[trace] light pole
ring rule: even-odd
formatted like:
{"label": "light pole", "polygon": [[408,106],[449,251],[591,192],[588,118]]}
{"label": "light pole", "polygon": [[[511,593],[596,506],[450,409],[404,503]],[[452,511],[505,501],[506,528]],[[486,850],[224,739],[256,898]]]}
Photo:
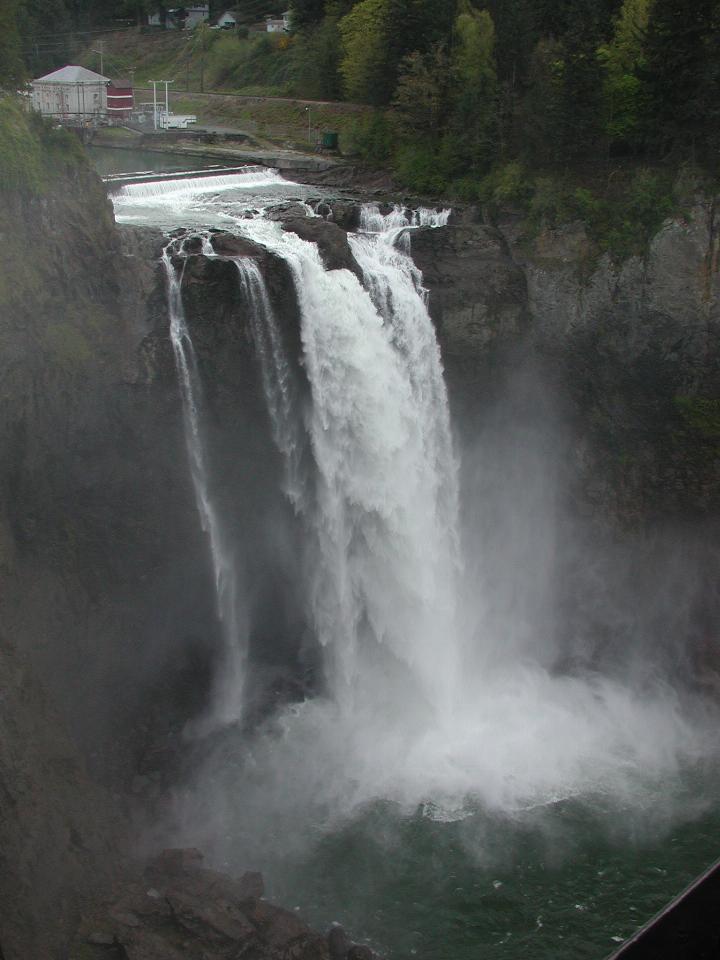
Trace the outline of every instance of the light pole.
{"label": "light pole", "polygon": [[311,135],[311,116],[310,107],[306,105],[306,109],[308,120],[308,140],[309,144],[312,144]]}

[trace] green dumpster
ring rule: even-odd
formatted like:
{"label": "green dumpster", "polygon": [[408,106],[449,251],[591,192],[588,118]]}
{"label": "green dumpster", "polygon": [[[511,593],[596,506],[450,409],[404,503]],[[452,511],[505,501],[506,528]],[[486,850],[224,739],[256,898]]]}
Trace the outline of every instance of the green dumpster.
{"label": "green dumpster", "polygon": [[339,136],[337,132],[324,132],[322,136],[322,145],[324,149],[334,150],[338,149]]}

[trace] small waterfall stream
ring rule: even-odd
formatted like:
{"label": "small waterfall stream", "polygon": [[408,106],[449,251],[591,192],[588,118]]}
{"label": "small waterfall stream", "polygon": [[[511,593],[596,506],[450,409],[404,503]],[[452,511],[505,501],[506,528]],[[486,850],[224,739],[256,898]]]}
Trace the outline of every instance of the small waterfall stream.
{"label": "small waterfall stream", "polygon": [[222,625],[225,653],[224,663],[218,674],[220,690],[216,690],[214,721],[224,723],[233,722],[241,716],[243,696],[245,645],[241,636],[237,575],[232,551],[226,541],[223,524],[212,496],[207,452],[203,434],[202,417],[202,385],[195,351],[186,320],[181,291],[184,263],[178,275],[171,258],[177,241],[172,241],[164,248],[161,259],[167,280],[170,333],[180,390],[186,446],[197,508],[202,527],[208,537],[213,569],[218,615]]}
{"label": "small waterfall stream", "polygon": [[286,354],[276,316],[270,300],[265,282],[257,263],[250,258],[242,257],[234,260],[238,271],[241,290],[248,307],[248,317],[259,356],[264,390],[275,444],[284,458],[286,469],[285,493],[295,508],[299,510],[304,496],[303,486],[300,474],[300,462],[302,439],[299,434],[300,426],[299,399],[291,381],[290,363]]}

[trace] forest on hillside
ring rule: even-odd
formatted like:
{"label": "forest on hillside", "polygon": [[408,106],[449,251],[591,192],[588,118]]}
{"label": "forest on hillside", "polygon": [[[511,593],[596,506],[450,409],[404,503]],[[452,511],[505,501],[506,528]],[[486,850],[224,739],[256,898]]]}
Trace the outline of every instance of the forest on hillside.
{"label": "forest on hillside", "polygon": [[[617,213],[576,178],[572,194],[558,187],[558,171],[612,163],[639,171],[624,197],[628,227],[664,216],[673,202],[666,178],[685,163],[716,177],[720,163],[720,0],[492,0],[291,0],[291,35],[248,37],[245,27],[228,34],[199,27],[201,44],[208,48],[211,89],[254,90],[293,96],[364,103],[374,108],[353,133],[352,152],[367,162],[392,168],[398,182],[423,193],[446,193],[463,199],[513,201],[544,218],[577,215],[605,234]],[[27,74],[29,57],[51,25],[56,33],[104,26],[126,16],[132,22],[159,4],[145,0],[6,0],[0,39],[0,78],[6,84]],[[282,0],[236,0],[242,23],[282,9]],[[216,2],[210,12],[218,15],[228,5]],[[619,246],[633,247],[632,237]]]}

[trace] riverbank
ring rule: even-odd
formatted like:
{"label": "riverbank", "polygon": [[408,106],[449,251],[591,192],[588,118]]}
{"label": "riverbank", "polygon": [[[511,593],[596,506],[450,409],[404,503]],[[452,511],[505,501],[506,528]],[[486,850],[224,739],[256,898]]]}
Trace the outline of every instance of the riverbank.
{"label": "riverbank", "polygon": [[[93,132],[86,145],[94,150],[123,151],[145,157],[152,155],[184,159],[189,163],[196,162],[202,166],[218,163],[229,166],[241,164],[259,164],[277,169],[288,179],[300,178],[307,184],[337,188],[353,195],[389,196],[394,190],[393,179],[388,171],[355,163],[339,155],[319,154],[297,150],[250,145],[242,133],[218,135],[199,130],[146,134],[137,133],[116,128],[102,129]],[[413,198],[405,197],[406,202]]]}

